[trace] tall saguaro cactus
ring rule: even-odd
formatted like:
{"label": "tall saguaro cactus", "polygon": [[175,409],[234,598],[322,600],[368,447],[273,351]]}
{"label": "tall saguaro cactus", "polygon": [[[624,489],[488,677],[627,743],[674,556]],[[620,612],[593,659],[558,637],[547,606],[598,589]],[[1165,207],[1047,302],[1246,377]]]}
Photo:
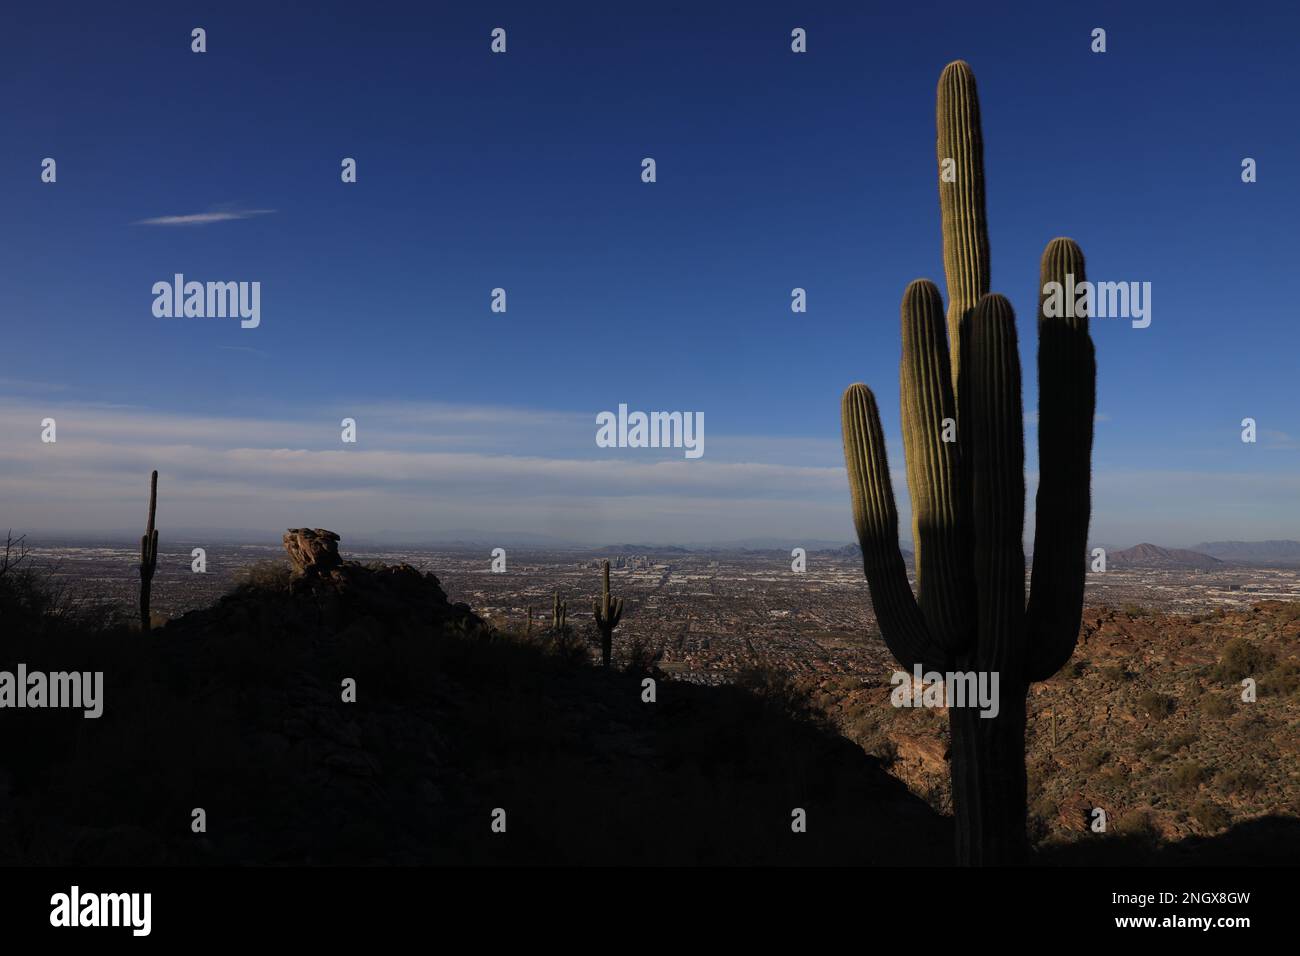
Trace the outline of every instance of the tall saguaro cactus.
{"label": "tall saguaro cactus", "polygon": [[603,564],[603,593],[600,601],[593,601],[594,618],[601,637],[603,668],[610,668],[612,646],[612,633],[621,620],[624,603],[622,598],[611,600],[609,580],[610,563],[607,559]]}
{"label": "tall saguaro cactus", "polygon": [[[1054,238],[1044,250],[1040,271],[1039,340],[1039,479],[1032,577],[1026,607],[1023,527],[1025,498],[1023,424],[1015,317],[1007,298],[989,294],[989,262],[979,108],[973,72],[964,61],[947,65],[938,84],[937,149],[939,165],[956,176],[940,176],[940,203],[949,305],[945,331],[942,297],[934,283],[919,279],[907,287],[902,300],[901,406],[906,472],[912,502],[917,591],[913,596],[898,543],[897,515],[876,401],[868,387],[854,383],[844,394],[842,407],[844,444],[855,522],[871,597],[884,640],[898,662],[909,670],[999,673],[999,711],[992,718],[973,707],[950,706],[951,763],[958,863],[970,864],[1015,863],[1026,853],[1025,699],[1030,683],[1050,677],[1070,658],[1078,636],[1085,576],[1096,365],[1086,317],[1048,317],[1043,306],[1047,282],[1085,281],[1083,255],[1072,239]],[[956,423],[956,440],[946,433],[945,418]]]}
{"label": "tall saguaro cactus", "polygon": [[146,533],[141,538],[140,588],[140,599],[139,603],[141,626],[142,631],[148,632],[151,626],[150,609],[151,586],[157,563],[158,545],[158,532],[155,528],[158,471],[154,470],[151,475],[151,485]]}

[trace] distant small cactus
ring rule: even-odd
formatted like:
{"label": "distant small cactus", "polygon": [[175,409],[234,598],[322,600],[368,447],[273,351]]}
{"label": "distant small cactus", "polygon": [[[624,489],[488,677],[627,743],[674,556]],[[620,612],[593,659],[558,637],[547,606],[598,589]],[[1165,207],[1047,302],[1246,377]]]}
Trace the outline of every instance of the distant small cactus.
{"label": "distant small cactus", "polygon": [[603,565],[603,592],[601,600],[593,602],[594,619],[601,638],[603,668],[610,668],[612,648],[612,633],[621,620],[624,605],[623,598],[611,599],[609,580],[610,563],[607,559]]}
{"label": "distant small cactus", "polygon": [[157,564],[158,546],[158,533],[155,524],[158,472],[154,470],[151,476],[151,486],[146,533],[141,537],[140,590],[140,618],[142,631],[147,632],[151,629],[150,610],[151,586]]}
{"label": "distant small cactus", "polygon": [[553,606],[552,631],[555,634],[563,634],[566,628],[567,608],[567,602],[561,602],[559,596],[558,591],[555,591]]}

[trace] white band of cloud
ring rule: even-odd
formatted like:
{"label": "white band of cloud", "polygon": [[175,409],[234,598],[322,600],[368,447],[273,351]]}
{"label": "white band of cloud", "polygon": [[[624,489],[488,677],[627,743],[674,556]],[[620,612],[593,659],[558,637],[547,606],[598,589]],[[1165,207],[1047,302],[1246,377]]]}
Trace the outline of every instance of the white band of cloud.
{"label": "white band of cloud", "polygon": [[[484,535],[539,534],[594,544],[623,540],[691,544],[786,536],[794,543],[815,539],[847,542],[853,538],[848,485],[836,439],[717,435],[708,458],[686,462],[675,451],[593,449],[589,414],[503,407],[358,401],[270,418],[164,413],[145,408],[62,402],[31,396],[0,399],[0,523],[24,531],[93,532],[131,528],[152,468],[164,476],[158,515],[171,527],[242,527],[275,532],[286,527],[325,526],[351,537],[376,535],[388,529],[425,533],[434,541],[446,529],[472,529]],[[1155,540],[1178,547],[1197,540],[1300,536],[1295,501],[1300,500],[1300,475],[1290,471],[1264,473],[1110,469],[1094,474],[1093,540]],[[911,529],[905,476],[891,468],[905,547]],[[359,444],[340,442],[340,420],[350,415],[358,420]],[[58,419],[58,443],[42,444],[39,424],[46,415]],[[1036,473],[1028,473],[1026,534],[1031,536]],[[891,461],[902,462],[900,450],[891,446]]]}
{"label": "white band of cloud", "polygon": [[277,211],[272,209],[251,209],[247,210],[221,211],[156,217],[135,221],[133,225],[159,225],[166,226],[189,225],[201,225],[217,222],[246,219],[262,215],[272,214]]}

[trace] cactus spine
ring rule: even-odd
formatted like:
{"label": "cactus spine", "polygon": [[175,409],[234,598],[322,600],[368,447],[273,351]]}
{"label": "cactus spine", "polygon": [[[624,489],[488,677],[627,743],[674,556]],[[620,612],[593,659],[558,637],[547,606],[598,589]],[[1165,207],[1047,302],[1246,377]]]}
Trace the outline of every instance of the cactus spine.
{"label": "cactus spine", "polygon": [[607,559],[603,564],[603,593],[600,601],[593,601],[594,618],[601,637],[603,667],[608,669],[611,663],[612,641],[613,630],[617,627],[621,619],[624,603],[622,598],[611,600],[609,580],[610,565]]}
{"label": "cactus spine", "polygon": [[155,519],[158,472],[154,470],[151,476],[151,485],[146,532],[141,539],[140,592],[139,608],[142,631],[147,632],[151,629],[150,608],[151,586],[157,563],[158,545],[158,532],[155,528]]}
{"label": "cactus spine", "polygon": [[[944,257],[949,296],[946,333],[940,291],[926,279],[909,284],[902,301],[901,407],[907,478],[912,500],[917,593],[913,595],[898,545],[897,516],[876,400],[866,385],[854,384],[843,394],[842,421],[855,524],[863,554],[864,571],[883,638],[901,666],[929,671],[998,672],[999,713],[987,719],[974,707],[950,707],[951,763],[958,863],[978,865],[1017,862],[1026,854],[1025,702],[1029,683],[1050,677],[1072,655],[1081,619],[1090,506],[1090,467],[1095,388],[1095,360],[1086,317],[1067,319],[1045,315],[1046,283],[1085,280],[1083,255],[1073,240],[1057,238],[1048,243],[1041,262],[1039,322],[1039,482],[1031,588],[1026,608],[1023,538],[1024,484],[1023,420],[1015,316],[1007,299],[988,294],[989,264],[979,109],[973,72],[960,60],[946,67],[937,87],[937,158],[954,160],[955,182],[939,181]],[[943,418],[957,421],[957,442],[943,442]]]}

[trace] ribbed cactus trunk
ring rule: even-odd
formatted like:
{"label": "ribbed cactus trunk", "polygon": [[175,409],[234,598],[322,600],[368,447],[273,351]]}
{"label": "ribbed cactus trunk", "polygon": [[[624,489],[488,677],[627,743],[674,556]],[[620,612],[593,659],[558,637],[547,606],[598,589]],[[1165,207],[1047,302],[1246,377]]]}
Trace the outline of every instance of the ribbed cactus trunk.
{"label": "ribbed cactus trunk", "polygon": [[949,709],[951,767],[957,863],[974,866],[1014,864],[1023,860],[1027,851],[1026,825],[1025,690],[1000,687],[1001,710],[996,718],[985,719],[975,709],[954,707]]}
{"label": "ribbed cactus trunk", "polygon": [[156,470],[151,473],[151,485],[146,532],[141,539],[140,588],[139,608],[142,631],[147,632],[151,629],[150,600],[152,580],[156,569],[158,549],[158,532],[155,528],[155,518],[158,474]]}
{"label": "ribbed cactus trunk", "polygon": [[[979,865],[1020,862],[1026,853],[1025,702],[1029,683],[1049,677],[1070,658],[1079,630],[1085,573],[1096,364],[1086,318],[1047,317],[1039,300],[1039,481],[1031,594],[1026,608],[1023,522],[1025,498],[1023,415],[1015,314],[1005,297],[990,294],[979,106],[970,66],[959,60],[945,68],[938,87],[938,151],[945,268],[950,299],[946,322],[940,290],[926,279],[913,282],[903,295],[900,380],[904,449],[912,503],[917,589],[914,597],[898,545],[897,514],[875,397],[864,384],[850,386],[843,399],[844,444],[856,525],[873,605],[885,642],[904,669],[998,675],[998,712],[991,718],[974,706],[949,706],[951,766],[958,863]],[[1070,239],[1054,239],[1044,251],[1039,282],[1085,281],[1083,255]],[[957,179],[944,181],[945,159]]]}
{"label": "ribbed cactus trunk", "polygon": [[620,621],[623,610],[623,598],[611,599],[609,579],[610,566],[607,559],[603,564],[603,594],[601,600],[593,604],[594,616],[597,628],[601,636],[602,660],[604,669],[610,668],[612,651],[612,633]]}

